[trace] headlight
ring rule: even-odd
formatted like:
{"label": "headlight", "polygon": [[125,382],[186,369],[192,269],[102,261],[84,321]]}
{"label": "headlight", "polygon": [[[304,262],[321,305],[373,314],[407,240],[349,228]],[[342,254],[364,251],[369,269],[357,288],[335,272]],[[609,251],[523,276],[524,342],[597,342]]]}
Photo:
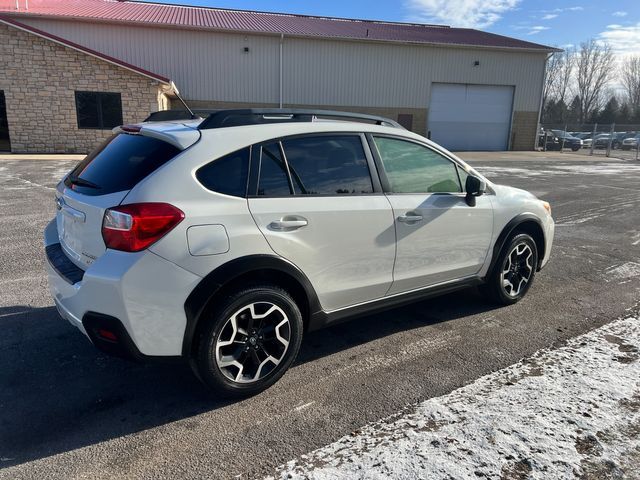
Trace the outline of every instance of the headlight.
{"label": "headlight", "polygon": [[559,138],[558,137],[554,137],[554,141],[557,142],[559,141]]}
{"label": "headlight", "polygon": [[541,202],[543,206],[548,213],[550,216],[551,214],[551,207],[549,202],[543,201]]}

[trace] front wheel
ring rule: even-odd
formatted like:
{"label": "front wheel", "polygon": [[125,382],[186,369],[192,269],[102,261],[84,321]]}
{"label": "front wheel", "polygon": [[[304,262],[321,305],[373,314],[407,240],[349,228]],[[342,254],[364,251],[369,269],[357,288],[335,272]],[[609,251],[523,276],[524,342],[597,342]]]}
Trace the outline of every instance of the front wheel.
{"label": "front wheel", "polygon": [[223,396],[230,397],[250,396],[258,393],[274,384],[286,371],[296,358],[300,347],[303,331],[303,320],[298,306],[288,292],[275,285],[257,285],[246,288],[231,295],[219,306],[211,311],[200,334],[194,365],[198,377],[210,388]]}
{"label": "front wheel", "polygon": [[575,152],[578,151],[581,147],[579,145],[575,145],[571,147],[571,150]]}
{"label": "front wheel", "polygon": [[486,283],[481,290],[494,302],[503,305],[511,305],[522,299],[532,285],[536,271],[538,260],[538,254],[535,242],[529,234],[519,233],[514,236],[504,246],[493,269],[486,278]]}

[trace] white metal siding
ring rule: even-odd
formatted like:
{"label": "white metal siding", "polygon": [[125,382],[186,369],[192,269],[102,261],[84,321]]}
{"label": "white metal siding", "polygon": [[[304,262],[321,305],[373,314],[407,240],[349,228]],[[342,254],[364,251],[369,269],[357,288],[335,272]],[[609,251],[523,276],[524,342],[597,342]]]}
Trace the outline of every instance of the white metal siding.
{"label": "white metal siding", "polygon": [[[429,86],[432,82],[504,85],[515,85],[514,109],[521,111],[538,111],[546,54],[517,51],[503,51],[474,48],[455,48],[415,45],[298,38],[284,38],[284,104],[306,104],[383,107],[427,108],[430,96]],[[277,103],[279,94],[279,37],[251,35],[180,29],[92,23],[36,18],[22,18],[23,22],[173,79],[187,99],[244,102]],[[243,53],[244,47],[249,47],[249,53]]]}
{"label": "white metal siding", "polygon": [[428,129],[431,133],[432,140],[448,149],[457,151],[472,150],[485,150],[489,151],[506,150],[508,146],[513,100],[513,86],[503,86],[451,84],[438,83],[431,86],[431,98],[429,112]]}

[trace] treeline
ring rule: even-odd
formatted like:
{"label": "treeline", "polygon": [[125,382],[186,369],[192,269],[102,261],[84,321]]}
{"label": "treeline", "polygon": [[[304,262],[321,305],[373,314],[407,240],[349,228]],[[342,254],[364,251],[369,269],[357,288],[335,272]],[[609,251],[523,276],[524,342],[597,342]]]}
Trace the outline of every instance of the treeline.
{"label": "treeline", "polygon": [[542,124],[591,124],[595,123],[606,124],[640,124],[640,55],[628,56],[617,60],[609,45],[593,40],[581,43],[580,48],[574,48],[555,53],[548,59],[543,93]]}
{"label": "treeline", "polygon": [[628,101],[620,101],[616,95],[612,95],[602,109],[593,109],[587,117],[581,118],[580,100],[576,95],[568,106],[563,100],[549,99],[543,107],[542,116],[542,124],[548,124],[558,125],[565,124],[609,124],[614,123],[622,125],[627,125],[631,124],[640,125],[640,108],[632,106]]}

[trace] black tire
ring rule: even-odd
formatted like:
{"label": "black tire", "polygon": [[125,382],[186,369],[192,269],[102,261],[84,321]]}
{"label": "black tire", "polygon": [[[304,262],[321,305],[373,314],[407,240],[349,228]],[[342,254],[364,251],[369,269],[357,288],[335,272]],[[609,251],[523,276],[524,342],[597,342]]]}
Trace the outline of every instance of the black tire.
{"label": "black tire", "polygon": [[575,145],[571,147],[571,150],[575,152],[578,151],[581,147],[579,145]]}
{"label": "black tire", "polygon": [[[538,254],[536,244],[532,237],[525,233],[515,233],[505,244],[500,253],[493,269],[486,278],[486,282],[481,288],[482,293],[492,302],[501,305],[508,305],[515,304],[524,297],[530,288],[534,280],[538,261]],[[517,247],[522,250],[524,255],[526,255],[526,246],[531,251],[531,257],[527,263],[531,268],[528,278],[523,284],[522,279],[522,272],[510,272],[505,275],[506,280],[513,280],[513,284],[518,283],[517,290],[512,284],[512,287],[505,287],[502,274],[507,268],[510,254],[514,259],[518,259],[518,255],[513,255]],[[522,268],[526,271],[526,265]]]}
{"label": "black tire", "polygon": [[[266,389],[278,381],[294,361],[299,351],[303,333],[303,319],[299,308],[289,293],[278,286],[265,284],[261,284],[247,287],[231,295],[221,304],[210,311],[200,332],[192,365],[198,378],[218,395],[225,397],[244,397],[254,395]],[[249,329],[240,326],[240,322],[262,323],[273,318],[272,323],[282,322],[285,314],[289,324],[281,327],[287,331],[274,328],[267,334],[267,327],[264,328],[264,335],[257,333],[249,335]],[[242,369],[232,365],[221,367],[225,358],[233,360],[237,353],[238,360],[246,359]],[[245,378],[244,370],[246,366],[255,367],[255,375],[253,379]],[[274,312],[261,319],[255,319],[253,313],[262,315],[271,310]],[[266,357],[276,357],[280,355],[279,362],[275,367],[273,361],[267,361]],[[243,375],[239,382],[230,377],[238,375]],[[283,337],[288,338],[288,346],[283,346]],[[263,367],[259,368],[259,361],[266,361]],[[248,332],[246,336],[240,333],[241,329]],[[219,346],[232,340],[233,344]],[[254,373],[251,367],[249,377]],[[235,324],[231,323],[235,316]],[[277,307],[274,311],[271,306]]]}

